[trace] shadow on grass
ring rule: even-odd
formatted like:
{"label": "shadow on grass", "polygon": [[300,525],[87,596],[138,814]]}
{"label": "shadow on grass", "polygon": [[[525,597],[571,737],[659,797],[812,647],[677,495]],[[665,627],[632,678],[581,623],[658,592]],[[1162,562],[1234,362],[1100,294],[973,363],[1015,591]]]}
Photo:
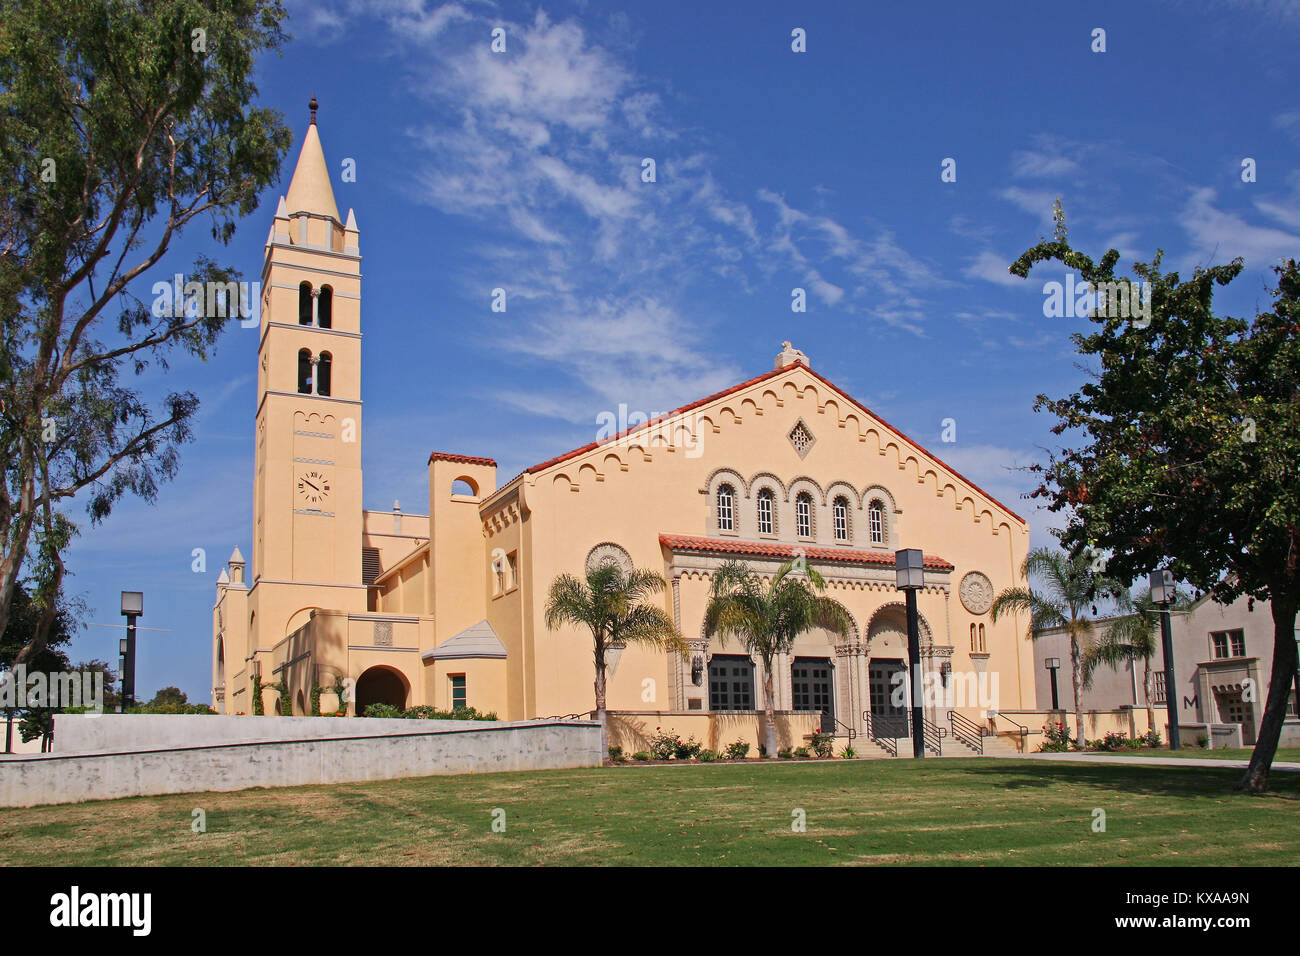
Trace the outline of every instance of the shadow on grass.
{"label": "shadow on grass", "polygon": [[[1148,795],[1191,795],[1215,797],[1249,795],[1235,792],[1233,788],[1243,771],[1237,768],[1219,768],[1209,764],[1204,767],[1181,767],[1080,763],[1035,761],[1031,763],[972,763],[965,768],[969,774],[1000,779],[1002,785],[1009,789],[1045,788],[1066,784],[1095,786],[1099,788]],[[1274,773],[1270,775],[1268,792],[1261,796],[1300,802],[1300,774]]]}

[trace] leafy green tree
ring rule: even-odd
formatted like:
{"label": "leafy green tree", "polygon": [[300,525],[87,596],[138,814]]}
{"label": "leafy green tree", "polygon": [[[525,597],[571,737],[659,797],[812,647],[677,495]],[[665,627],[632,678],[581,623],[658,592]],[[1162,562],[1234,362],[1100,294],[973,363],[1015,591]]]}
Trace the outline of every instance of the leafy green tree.
{"label": "leafy green tree", "polygon": [[[1143,666],[1143,683],[1149,729],[1156,728],[1154,705],[1154,674],[1151,668],[1151,661],[1160,647],[1159,607],[1151,598],[1149,589],[1143,589],[1135,596],[1130,596],[1132,612],[1115,618],[1109,623],[1095,643],[1083,653],[1082,684],[1085,690],[1091,687],[1097,668],[1106,666],[1116,669],[1127,663],[1135,667],[1140,661]],[[1173,605],[1181,610],[1187,606],[1186,596],[1179,593]]]}
{"label": "leafy green tree", "polygon": [[783,563],[767,584],[743,562],[726,562],[713,576],[709,601],[705,614],[704,630],[707,637],[717,636],[724,644],[730,638],[737,638],[751,657],[757,656],[762,663],[764,672],[765,754],[773,758],[777,752],[773,667],[777,656],[790,653],[797,636],[815,628],[823,628],[838,634],[852,633],[851,620],[841,604],[819,593],[825,588],[825,581],[817,571],[810,567],[796,569],[796,561]]}
{"label": "leafy green tree", "polygon": [[[1070,434],[1070,443],[1039,467],[1041,483],[1033,495],[1047,499],[1049,509],[1068,516],[1060,538],[1066,548],[1109,551],[1108,572],[1127,580],[1141,579],[1160,566],[1224,604],[1245,594],[1270,603],[1275,635],[1269,691],[1254,752],[1237,789],[1254,792],[1265,790],[1297,664],[1295,621],[1300,602],[1300,268],[1292,258],[1278,266],[1273,308],[1248,320],[1214,314],[1213,292],[1241,274],[1243,261],[1196,270],[1189,279],[1161,270],[1159,251],[1151,263],[1135,263],[1133,273],[1150,287],[1150,314],[1139,322],[1098,309],[1089,317],[1093,330],[1071,336],[1078,352],[1096,362],[1090,382],[1060,399],[1039,395],[1034,407],[1056,416],[1055,435]],[[1110,249],[1098,263],[1069,246],[1059,205],[1056,236],[1025,252],[1009,271],[1023,277],[1039,262],[1059,261],[1092,284],[1114,283],[1131,290],[1131,280],[1114,275],[1119,252]]]}
{"label": "leafy green tree", "polygon": [[131,713],[158,714],[212,714],[217,713],[205,704],[189,702],[186,693],[173,685],[159,690],[150,701],[132,708]]}
{"label": "leafy green tree", "polygon": [[[179,445],[189,440],[198,400],[192,393],[169,393],[157,408],[118,379],[125,369],[136,375],[176,354],[206,358],[239,302],[156,313],[138,293],[180,270],[162,264],[169,247],[195,218],[207,218],[215,242],[230,242],[237,218],[254,210],[260,191],[275,180],[291,136],[276,112],[255,106],[254,56],[282,44],[280,0],[61,0],[0,0],[0,209],[0,461],[0,632],[8,625],[17,581],[26,576],[42,615],[16,660],[23,663],[37,656],[50,636],[64,574],[62,555],[76,529],[62,508],[83,489],[92,523],[103,519],[127,492],[149,500],[178,467]],[[200,255],[187,279],[228,283],[239,274]]]}
{"label": "leafy green tree", "polygon": [[1051,548],[1040,547],[1030,551],[1022,564],[1021,573],[1024,578],[1039,580],[1039,588],[1015,586],[1005,589],[996,596],[989,610],[994,622],[1008,613],[1029,613],[1028,638],[1035,639],[1044,628],[1062,627],[1069,640],[1077,747],[1082,750],[1086,744],[1083,718],[1083,661],[1092,645],[1094,622],[1085,613],[1099,601],[1111,601],[1122,608],[1127,606],[1128,592],[1117,580],[1093,570],[1094,559],[1084,554],[1069,556]]}
{"label": "leafy green tree", "polygon": [[[21,738],[25,742],[42,737],[42,753],[51,749],[54,731],[54,716],[59,713],[84,713],[88,709],[80,705],[49,706],[29,707],[16,711]],[[44,671],[47,675],[52,670],[80,672],[83,686],[94,686],[87,681],[94,681],[94,673],[102,673],[103,696],[102,713],[114,713],[121,699],[112,689],[117,676],[106,662],[96,659],[71,665],[64,656],[61,665]],[[48,647],[43,653],[49,653]],[[29,674],[35,671],[29,668]]]}
{"label": "leafy green tree", "polygon": [[[35,601],[27,587],[20,583],[15,585],[9,618],[0,636],[0,667],[11,668],[18,662],[19,654],[32,638],[46,611]],[[74,615],[85,612],[80,601],[66,599],[61,596],[59,605],[50,623],[44,647],[25,661],[28,673],[70,670],[70,662],[65,649],[76,632],[77,624]]]}
{"label": "leafy green tree", "polygon": [[588,628],[592,636],[595,668],[595,697],[597,717],[601,727],[601,754],[608,755],[606,666],[609,651],[632,643],[686,656],[687,646],[671,618],[663,608],[647,601],[650,597],[663,591],[667,586],[663,576],[652,570],[636,569],[626,572],[614,562],[608,560],[588,570],[582,580],[568,573],[557,576],[550,585],[545,611],[545,624],[550,631],[567,624]]}

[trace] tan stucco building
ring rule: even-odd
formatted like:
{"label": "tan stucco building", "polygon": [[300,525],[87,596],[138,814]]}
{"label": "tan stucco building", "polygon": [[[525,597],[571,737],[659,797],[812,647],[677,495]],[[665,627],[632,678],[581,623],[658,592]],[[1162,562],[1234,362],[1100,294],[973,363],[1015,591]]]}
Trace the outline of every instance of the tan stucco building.
{"label": "tan stucco building", "polygon": [[[1199,724],[1233,724],[1239,726],[1242,746],[1254,746],[1270,688],[1274,645],[1274,627],[1269,603],[1243,596],[1224,606],[1205,594],[1171,616],[1170,629],[1176,674],[1174,684],[1180,726]],[[1073,725],[1074,697],[1070,668],[1069,640],[1062,627],[1038,630],[1034,644],[1038,710],[1053,710],[1052,669],[1056,670],[1056,711],[1065,711],[1064,720]],[[1142,662],[1096,668],[1091,686],[1081,694],[1087,712],[1148,708],[1144,677],[1146,668]],[[1168,741],[1167,674],[1162,644],[1158,636],[1149,666],[1153,676],[1152,705],[1157,729]],[[1286,747],[1300,742],[1300,720],[1297,716],[1295,692],[1292,688],[1281,740]],[[1094,635],[1101,636],[1114,619],[1105,617],[1094,623]],[[1183,731],[1183,743],[1195,743],[1194,731]],[[1084,726],[1087,737],[1099,736],[1091,726]],[[1059,665],[1049,669],[1049,661]]]}
{"label": "tan stucco building", "polygon": [[[701,624],[713,570],[736,557],[765,573],[802,552],[853,620],[852,634],[805,633],[774,675],[787,738],[819,724],[863,730],[864,713],[895,719],[889,688],[907,658],[903,596],[895,587],[894,550],[919,547],[926,555],[925,589],[919,596],[924,668],[966,716],[1034,706],[1034,658],[1021,618],[992,621],[987,612],[994,593],[1015,583],[1030,539],[1025,521],[814,371],[804,353],[785,343],[771,370],[653,421],[568,452],[501,482],[489,447],[428,454],[428,514],[363,509],[360,238],[355,216],[340,219],[314,118],[287,193],[278,206],[265,250],[258,378],[252,572],[237,549],[219,582],[213,620],[214,706],[223,713],[253,713],[254,682],[287,685],[293,713],[310,713],[313,685],[329,692],[339,680],[353,692],[350,714],[375,701],[448,708],[462,703],[512,720],[587,712],[594,706],[591,638],[573,629],[549,632],[542,621],[547,589],[556,576],[605,559],[661,571],[669,585],[661,599],[692,647],[688,660],[631,647],[614,656],[608,705],[631,737],[673,726],[717,744],[745,735],[761,702],[762,675],[738,647],[706,642]],[[931,720],[947,725],[949,702],[930,703]],[[263,689],[265,713],[274,713],[282,698]]]}

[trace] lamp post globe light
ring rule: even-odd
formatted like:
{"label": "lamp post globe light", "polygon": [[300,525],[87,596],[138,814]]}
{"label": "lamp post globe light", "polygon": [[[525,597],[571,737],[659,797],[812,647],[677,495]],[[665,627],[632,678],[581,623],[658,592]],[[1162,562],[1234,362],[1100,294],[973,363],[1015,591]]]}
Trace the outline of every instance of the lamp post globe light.
{"label": "lamp post globe light", "polygon": [[120,708],[124,714],[134,703],[135,679],[135,663],[136,621],[143,613],[143,593],[138,591],[121,591],[121,614],[127,618],[127,637],[120,642],[122,691]]}
{"label": "lamp post globe light", "polygon": [[896,551],[896,586],[905,593],[908,638],[910,722],[914,759],[921,759],[925,756],[920,653],[919,619],[917,607],[917,592],[924,586],[923,552],[919,549],[903,549]]}
{"label": "lamp post globe light", "polygon": [[1161,634],[1165,673],[1165,691],[1169,730],[1170,749],[1175,752],[1181,749],[1177,707],[1177,691],[1170,616],[1170,607],[1176,596],[1172,573],[1168,569],[1151,572],[1149,579],[1152,602],[1160,606]]}

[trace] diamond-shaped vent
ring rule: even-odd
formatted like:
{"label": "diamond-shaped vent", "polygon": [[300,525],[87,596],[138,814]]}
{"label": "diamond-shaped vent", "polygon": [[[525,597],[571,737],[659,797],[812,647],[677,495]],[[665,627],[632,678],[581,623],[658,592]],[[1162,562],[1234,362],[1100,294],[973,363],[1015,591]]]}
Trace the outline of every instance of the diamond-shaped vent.
{"label": "diamond-shaped vent", "polygon": [[815,439],[811,432],[801,419],[796,424],[788,434],[789,440],[802,459],[814,443]]}

